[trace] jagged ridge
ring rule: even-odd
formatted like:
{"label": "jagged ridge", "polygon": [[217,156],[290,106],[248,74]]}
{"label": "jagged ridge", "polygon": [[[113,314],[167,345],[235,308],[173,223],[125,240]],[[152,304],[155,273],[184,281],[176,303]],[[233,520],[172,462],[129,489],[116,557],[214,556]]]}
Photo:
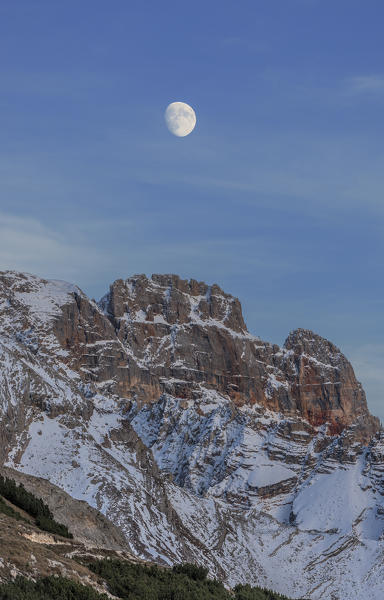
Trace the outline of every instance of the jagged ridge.
{"label": "jagged ridge", "polygon": [[[10,272],[0,275],[0,361],[1,453],[7,464],[25,472],[47,478],[77,498],[89,501],[121,527],[133,552],[168,563],[190,560],[208,564],[212,572],[232,583],[250,580],[297,596],[322,597],[327,589],[336,594],[357,590],[371,599],[379,598],[383,523],[383,440],[377,422],[368,412],[364,393],[347,360],[331,343],[304,329],[291,333],[283,349],[259,340],[246,331],[239,302],[216,287],[171,276],[139,276],[115,282],[98,306],[74,286]],[[363,564],[364,580],[354,566]]]}

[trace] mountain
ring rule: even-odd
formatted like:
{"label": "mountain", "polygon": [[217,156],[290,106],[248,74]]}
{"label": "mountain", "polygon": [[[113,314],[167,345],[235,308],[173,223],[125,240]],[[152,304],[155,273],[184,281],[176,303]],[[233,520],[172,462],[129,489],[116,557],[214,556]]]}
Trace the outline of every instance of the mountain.
{"label": "mountain", "polygon": [[[310,331],[301,329],[292,332],[281,349],[250,334],[245,326],[239,301],[217,287],[171,275],[136,276],[114,282],[99,303],[89,299],[78,287],[59,281],[49,281],[26,274],[8,272],[0,273],[0,463],[23,474],[42,478],[101,512],[126,537],[126,552],[167,565],[185,561],[201,564],[232,586],[244,582],[271,588],[295,598],[382,598],[384,590],[384,436],[378,420],[369,414],[363,388],[356,380],[352,366],[335,345]],[[71,522],[71,509],[66,510],[62,505],[61,523]]]}
{"label": "mountain", "polygon": [[[21,509],[17,502],[11,503],[7,497],[3,498],[4,491],[0,485],[0,598],[19,598],[19,595],[3,595],[1,583],[11,581],[16,577],[39,579],[48,576],[64,576],[104,594],[106,589],[89,569],[89,564],[101,558],[116,559],[137,563],[141,562],[127,551],[127,543],[121,532],[100,513],[83,502],[73,499],[63,491],[46,481],[4,467],[0,471],[0,477],[24,486],[23,491],[27,490],[32,493],[35,500],[44,496],[51,510],[55,512],[55,517],[61,518],[76,530],[76,539],[71,539],[71,535],[65,537],[59,534],[47,532],[44,527],[39,527],[36,520],[25,510]],[[28,508],[24,494],[24,508]]]}

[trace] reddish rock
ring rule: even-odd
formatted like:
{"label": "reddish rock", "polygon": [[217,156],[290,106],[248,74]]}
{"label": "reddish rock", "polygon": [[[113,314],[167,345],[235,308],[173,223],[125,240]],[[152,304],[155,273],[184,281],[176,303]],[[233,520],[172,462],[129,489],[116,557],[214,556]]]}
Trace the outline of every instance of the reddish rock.
{"label": "reddish rock", "polygon": [[135,399],[143,403],[156,401],[164,391],[185,399],[196,397],[203,387],[212,388],[230,397],[236,405],[258,404],[290,416],[301,416],[316,426],[328,423],[331,434],[339,433],[347,426],[358,421],[362,439],[366,439],[379,428],[379,422],[369,414],[363,389],[355,377],[352,366],[335,345],[310,331],[299,329],[289,335],[283,348],[265,342],[249,334],[243,319],[240,301],[222,291],[219,286],[181,279],[175,275],[139,275],[112,283],[108,294],[97,304],[89,299],[76,287],[67,285],[55,300],[52,319],[40,322],[37,317],[40,294],[42,306],[46,301],[47,289],[52,283],[31,276],[7,272],[0,276],[0,295],[6,315],[17,321],[18,335],[30,335],[31,349],[35,339],[44,346],[46,335],[52,332],[66,354],[65,361],[81,378],[85,384],[84,393],[92,394],[95,386],[104,386],[120,398]]}

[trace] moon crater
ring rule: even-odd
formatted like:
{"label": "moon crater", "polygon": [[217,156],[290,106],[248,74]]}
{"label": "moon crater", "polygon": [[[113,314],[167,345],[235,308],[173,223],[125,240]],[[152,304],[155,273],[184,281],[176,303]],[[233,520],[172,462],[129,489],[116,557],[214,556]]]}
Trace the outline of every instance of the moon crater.
{"label": "moon crater", "polygon": [[171,133],[178,137],[184,137],[192,132],[196,124],[196,115],[191,106],[183,102],[174,102],[169,104],[165,112],[165,120],[168,128]]}

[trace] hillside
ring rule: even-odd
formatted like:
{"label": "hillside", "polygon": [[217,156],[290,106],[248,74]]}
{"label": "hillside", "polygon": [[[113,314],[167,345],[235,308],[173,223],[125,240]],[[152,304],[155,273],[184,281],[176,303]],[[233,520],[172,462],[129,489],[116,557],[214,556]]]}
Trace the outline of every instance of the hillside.
{"label": "hillside", "polygon": [[[99,547],[92,548],[76,540],[67,532],[62,535],[45,533],[37,518],[35,523],[36,506],[45,513],[50,512],[41,499],[26,490],[23,484],[18,484],[10,478],[3,478],[0,484],[0,600],[51,600],[55,598],[74,600],[106,600],[111,597],[127,600],[204,600],[285,600],[282,595],[249,586],[238,586],[230,592],[220,582],[207,579],[208,570],[194,565],[178,565],[171,569],[160,568],[154,564],[146,564],[124,552]],[[53,521],[58,529],[63,526],[57,522]],[[72,525],[76,527],[76,522],[73,518]],[[12,495],[14,502],[8,500]],[[33,482],[30,476],[27,481]]]}
{"label": "hillside", "polygon": [[[378,422],[368,411],[365,395],[347,359],[333,343],[303,328],[291,333],[282,348],[261,340],[247,332],[239,301],[217,287],[168,275],[140,276],[116,281],[99,303],[93,302],[77,286],[7,271],[0,276],[0,460],[22,476],[31,475],[47,480],[77,500],[85,501],[115,525],[114,539],[132,555],[167,566],[187,562],[208,566],[210,574],[232,586],[247,583],[273,589],[295,598],[381,598],[383,593],[384,469],[383,435]],[[71,509],[63,502],[58,520],[73,531]],[[48,493],[43,483],[40,495],[49,506]]]}

